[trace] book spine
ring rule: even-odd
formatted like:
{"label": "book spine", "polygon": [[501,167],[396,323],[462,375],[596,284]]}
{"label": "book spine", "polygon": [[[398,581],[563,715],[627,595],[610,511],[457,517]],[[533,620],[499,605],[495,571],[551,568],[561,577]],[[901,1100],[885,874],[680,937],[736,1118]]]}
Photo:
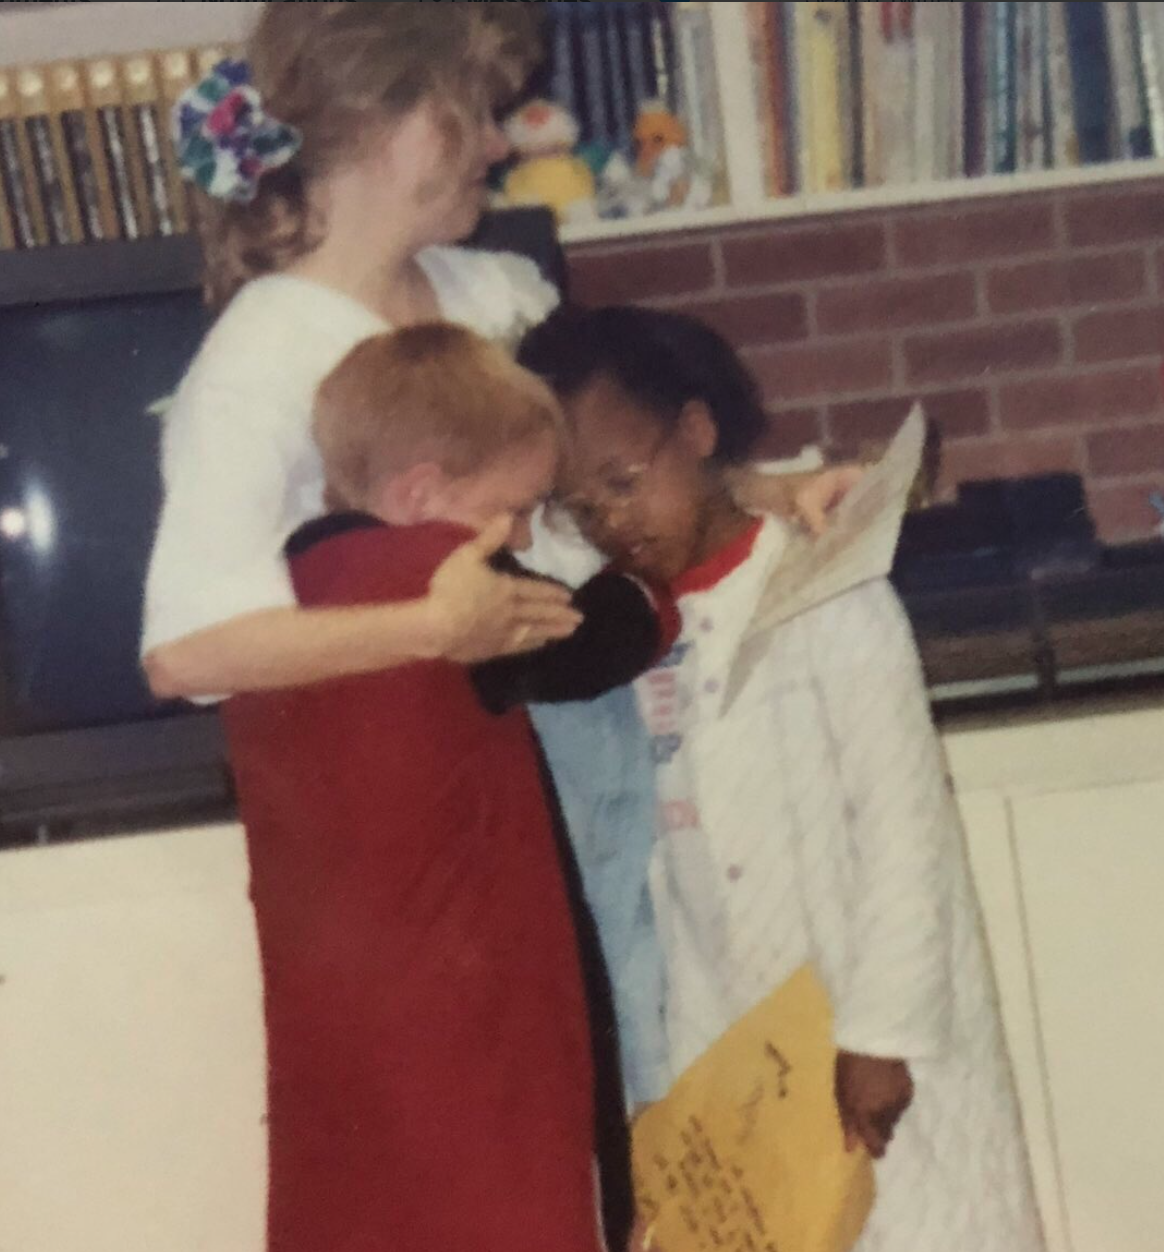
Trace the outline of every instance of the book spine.
{"label": "book spine", "polygon": [[55,245],[78,243],[83,240],[83,230],[59,131],[50,121],[48,92],[45,71],[28,67],[17,74],[17,87],[24,131],[44,214],[48,243]]}
{"label": "book spine", "polygon": [[766,27],[768,79],[772,113],[774,189],[777,195],[788,195],[793,189],[791,150],[795,143],[789,102],[787,28],[787,7],[781,4],[767,4],[768,20]]}
{"label": "book spine", "polygon": [[1047,165],[1047,137],[1048,125],[1045,99],[1047,56],[1046,4],[1025,3],[1019,6],[1017,44],[1018,55],[1017,84],[1019,104],[1018,127],[1018,168],[1022,170],[1042,169]]}
{"label": "book spine", "polygon": [[103,58],[87,63],[87,84],[88,96],[100,132],[101,148],[109,175],[112,198],[116,213],[120,235],[128,241],[143,237],[145,230],[135,190],[135,181],[127,128],[121,107],[121,88],[115,63],[109,59]]}
{"label": "book spine", "polygon": [[636,114],[641,103],[655,95],[651,74],[651,57],[649,51],[649,29],[640,4],[631,4],[624,12],[625,31],[633,108]]}
{"label": "book spine", "polygon": [[939,176],[943,178],[958,178],[964,174],[965,82],[963,71],[965,19],[966,4],[961,3],[938,5],[943,17],[939,47],[939,96],[942,106],[938,132],[939,150]]}
{"label": "book spine", "polygon": [[880,185],[884,180],[881,152],[881,137],[877,103],[883,91],[880,50],[883,42],[880,14],[880,4],[871,2],[858,5],[859,43],[862,120],[862,166],[864,182],[867,186]]}
{"label": "book spine", "polygon": [[1102,4],[1107,38],[1108,61],[1113,109],[1110,149],[1113,156],[1126,159],[1145,155],[1146,128],[1142,112],[1137,67],[1138,55],[1132,21],[1132,6],[1122,2],[1114,3],[1109,1]]}
{"label": "book spine", "polygon": [[52,65],[48,72],[51,114],[59,135],[62,166],[67,170],[75,201],[80,234],[85,242],[99,242],[109,238],[102,210],[102,198],[86,121],[84,93],[80,71],[75,64],[66,62]]}
{"label": "book spine", "polygon": [[913,114],[914,128],[915,178],[922,181],[932,181],[940,177],[939,167],[938,134],[940,106],[937,76],[939,48],[938,43],[942,33],[940,9],[946,6],[920,4],[915,18],[913,48],[914,54],[915,98]]}
{"label": "book spine", "polygon": [[16,241],[11,214],[8,207],[7,198],[4,192],[2,180],[0,180],[0,252],[16,249]]}
{"label": "book spine", "polygon": [[1132,42],[1132,62],[1136,93],[1136,126],[1133,138],[1133,157],[1149,158],[1153,155],[1154,147],[1153,129],[1149,98],[1147,48],[1152,39],[1151,30],[1142,24],[1138,4],[1132,3],[1127,5]]}
{"label": "book spine", "polygon": [[916,134],[913,119],[917,111],[917,70],[911,17],[914,6],[909,4],[878,5],[882,13],[880,61],[881,87],[877,104],[881,144],[882,179],[888,185],[901,185],[913,182],[917,177]]}
{"label": "book spine", "polygon": [[22,248],[43,246],[49,242],[48,229],[38,188],[34,162],[20,114],[16,74],[0,71],[0,167],[17,245]]}
{"label": "book spine", "polygon": [[154,233],[161,236],[171,236],[177,233],[177,220],[163,148],[168,142],[168,132],[163,124],[160,93],[152,56],[130,56],[121,64],[121,72],[125,111],[139,159],[144,192]]}
{"label": "book spine", "polygon": [[1048,47],[1048,116],[1050,123],[1051,167],[1057,169],[1070,168],[1079,164],[1080,154],[1075,122],[1072,71],[1068,35],[1066,4],[1061,1],[1047,4]]}
{"label": "book spine", "polygon": [[784,96],[787,119],[788,178],[791,191],[798,192],[804,190],[807,170],[806,150],[807,140],[805,117],[801,110],[801,93],[805,75],[800,56],[797,14],[798,0],[785,0],[781,5],[784,58]]}
{"label": "book spine", "polygon": [[623,150],[629,150],[637,107],[633,105],[629,88],[623,32],[623,13],[625,3],[608,1],[600,10],[602,20],[606,69],[610,88],[610,98],[613,117],[613,136],[616,146]]}
{"label": "book spine", "polygon": [[750,63],[757,128],[762,138],[765,195],[772,197],[779,194],[776,164],[776,112],[770,68],[768,27],[770,14],[774,6],[756,3],[746,7],[751,57]]}
{"label": "book spine", "polygon": [[797,5],[797,49],[803,76],[801,84],[801,114],[807,120],[804,127],[806,174],[803,191],[821,193],[844,189],[849,183],[849,168],[844,121],[844,100],[842,90],[842,70],[847,61],[847,5],[836,0],[814,0]]}
{"label": "book spine", "polygon": [[991,47],[993,58],[993,107],[992,134],[993,172],[1013,172],[1017,166],[1017,117],[1018,109],[1016,73],[1017,63],[1017,5],[1005,1],[991,4],[993,32]]}
{"label": "book spine", "polygon": [[171,129],[171,118],[177,99],[192,85],[194,78],[191,56],[187,50],[174,50],[158,55],[156,66],[161,100],[160,115],[162,150],[176,233],[189,232],[193,220],[191,192],[182,175],[174,145]]}
{"label": "book spine", "polygon": [[669,109],[674,110],[676,93],[672,62],[669,53],[670,40],[668,28],[669,12],[657,4],[648,4],[644,6],[647,12],[650,52],[654,82],[654,94]]}
{"label": "book spine", "polygon": [[575,74],[574,55],[574,10],[567,5],[555,4],[547,6],[549,29],[547,43],[551,57],[550,96],[577,120],[580,114],[580,105]]}
{"label": "book spine", "polygon": [[1160,42],[1164,30],[1157,18],[1158,3],[1140,2],[1136,7],[1140,38],[1142,69],[1153,152],[1156,156],[1164,156],[1164,91],[1162,87],[1161,73],[1164,68],[1164,45]]}
{"label": "book spine", "polygon": [[963,13],[963,58],[961,68],[963,106],[963,158],[962,171],[969,177],[979,176],[985,172],[985,148],[983,122],[984,80],[983,43],[984,25],[981,6],[975,3],[961,5]]}
{"label": "book spine", "polygon": [[588,10],[579,14],[582,64],[585,101],[584,115],[582,120],[584,133],[591,140],[607,146],[614,141],[610,115],[607,102],[602,43],[602,32],[599,25],[599,14]]}
{"label": "book spine", "polygon": [[1086,163],[1104,162],[1110,158],[1109,120],[1111,115],[1111,87],[1103,6],[1099,4],[1071,2],[1065,6],[1076,127],[1081,162]]}

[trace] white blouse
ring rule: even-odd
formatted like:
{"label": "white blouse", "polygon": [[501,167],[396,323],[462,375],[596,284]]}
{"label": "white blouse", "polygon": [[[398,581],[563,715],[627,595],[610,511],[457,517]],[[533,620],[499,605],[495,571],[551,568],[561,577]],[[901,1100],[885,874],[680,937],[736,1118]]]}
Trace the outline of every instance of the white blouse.
{"label": "white blouse", "polygon": [[[165,497],[147,579],[142,652],[250,611],[295,604],[282,550],[288,535],[323,509],[323,471],[311,434],[312,399],[320,382],[358,341],[388,329],[387,323],[353,299],[320,284],[287,274],[255,279],[239,292],[209,333],[166,412],[162,444],[162,469]],[[443,317],[512,346],[528,328],[542,321],[557,303],[558,294],[529,260],[515,255],[454,248],[430,248],[418,257],[436,293]]]}

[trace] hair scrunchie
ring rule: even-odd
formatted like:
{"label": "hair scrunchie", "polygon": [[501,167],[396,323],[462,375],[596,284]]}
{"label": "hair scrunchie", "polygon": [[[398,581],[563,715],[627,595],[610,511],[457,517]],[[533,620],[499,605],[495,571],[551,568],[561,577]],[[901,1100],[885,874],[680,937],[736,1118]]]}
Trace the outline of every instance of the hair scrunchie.
{"label": "hair scrunchie", "polygon": [[258,91],[251,82],[249,65],[243,60],[223,59],[198,83],[182,94],[173,106],[172,125],[176,153],[183,176],[214,198],[246,204],[254,200],[262,175],[291,161],[301,146],[302,138],[297,130],[267,115]]}

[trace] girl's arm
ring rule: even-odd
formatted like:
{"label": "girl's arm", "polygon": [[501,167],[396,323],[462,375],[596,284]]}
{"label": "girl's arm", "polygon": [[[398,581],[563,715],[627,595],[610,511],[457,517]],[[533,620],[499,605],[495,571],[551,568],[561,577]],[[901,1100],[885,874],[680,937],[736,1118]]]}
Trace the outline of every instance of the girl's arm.
{"label": "girl's arm", "polygon": [[509,525],[502,520],[453,553],[436,572],[427,597],[408,603],[329,609],[275,607],[244,613],[150,649],[142,661],[152,693],[161,698],[213,698],[222,694],[293,686],[379,670],[411,661],[441,656],[465,663],[525,651],[570,635],[581,619],[569,605],[569,591],[547,582],[507,577],[488,569],[488,558],[504,539]]}
{"label": "girl's arm", "polygon": [[959,820],[931,714],[922,670],[907,616],[890,585],[881,579],[845,594],[814,616],[813,647],[819,660],[815,665],[851,820],[848,855],[854,877],[846,910],[849,953],[843,986],[834,989],[836,1038],[839,1049],[865,1056],[914,1060],[940,1056],[947,1047],[953,1002],[953,908],[973,906],[956,899],[963,848]]}

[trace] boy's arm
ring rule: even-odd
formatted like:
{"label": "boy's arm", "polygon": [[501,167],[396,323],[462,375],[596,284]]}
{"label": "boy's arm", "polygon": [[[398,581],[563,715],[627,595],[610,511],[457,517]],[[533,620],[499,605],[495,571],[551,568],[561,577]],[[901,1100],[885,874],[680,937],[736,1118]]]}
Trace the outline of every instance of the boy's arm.
{"label": "boy's arm", "polygon": [[959,822],[931,714],[919,658],[906,615],[890,585],[881,579],[837,599],[822,618],[830,627],[814,633],[819,677],[851,821],[849,841],[852,881],[847,913],[849,958],[839,986],[833,988],[837,1048],[853,1054],[910,1061],[940,1055],[946,1046],[952,1007],[953,962],[951,901],[958,860],[963,854]]}
{"label": "boy's arm", "polygon": [[[574,634],[521,656],[503,658],[474,666],[470,672],[479,697],[488,710],[498,714],[518,705],[532,703],[559,703],[592,699],[634,680],[666,652],[678,633],[678,613],[669,595],[655,592],[635,578],[605,570],[580,587],[573,595],[573,607],[584,616]],[[504,572],[515,572],[523,568],[513,560],[499,563]]]}

